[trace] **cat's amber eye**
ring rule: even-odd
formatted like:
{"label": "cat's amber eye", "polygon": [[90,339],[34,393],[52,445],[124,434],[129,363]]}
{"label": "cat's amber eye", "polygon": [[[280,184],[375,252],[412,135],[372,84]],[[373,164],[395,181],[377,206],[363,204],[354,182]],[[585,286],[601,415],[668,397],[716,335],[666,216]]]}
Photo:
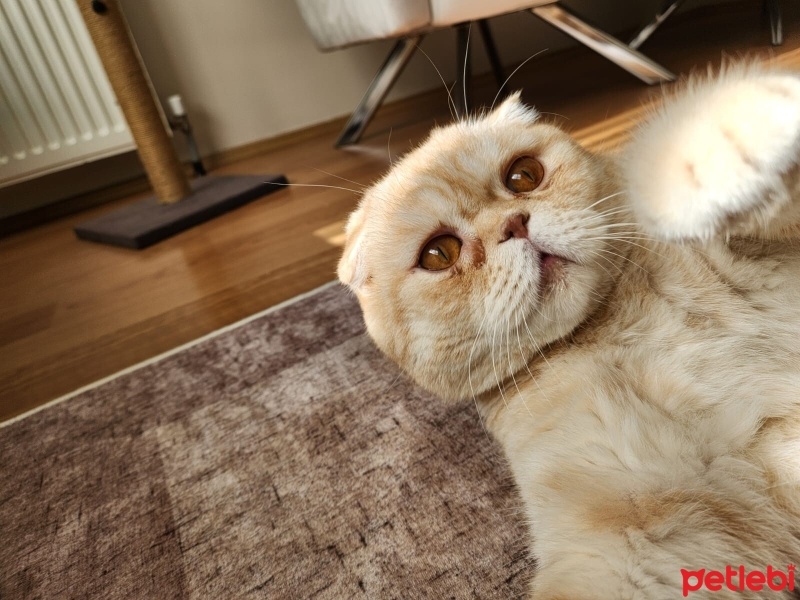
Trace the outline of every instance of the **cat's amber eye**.
{"label": "cat's amber eye", "polygon": [[432,271],[437,271],[446,269],[455,264],[459,257],[462,243],[460,239],[452,235],[447,234],[438,236],[429,241],[423,248],[419,258],[419,266],[424,269]]}
{"label": "cat's amber eye", "polygon": [[544,168],[540,162],[534,158],[529,156],[525,156],[517,159],[513,162],[509,168],[505,178],[505,186],[511,191],[515,193],[525,193],[533,191],[540,185],[544,177]]}

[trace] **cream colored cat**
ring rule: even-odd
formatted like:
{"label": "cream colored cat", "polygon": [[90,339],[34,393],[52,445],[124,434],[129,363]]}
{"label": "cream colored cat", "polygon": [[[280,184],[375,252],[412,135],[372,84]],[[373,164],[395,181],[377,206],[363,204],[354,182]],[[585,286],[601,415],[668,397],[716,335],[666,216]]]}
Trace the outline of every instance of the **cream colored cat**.
{"label": "cream colored cat", "polygon": [[525,506],[538,568],[532,582],[532,598],[548,600],[788,597],[793,564],[800,559],[800,76],[739,67],[712,81],[691,84],[643,126],[621,161],[591,154],[514,97],[486,116],[438,129],[369,190],[350,220],[339,276],[356,293],[375,344],[422,386],[443,397],[476,401],[483,422],[504,447]]}

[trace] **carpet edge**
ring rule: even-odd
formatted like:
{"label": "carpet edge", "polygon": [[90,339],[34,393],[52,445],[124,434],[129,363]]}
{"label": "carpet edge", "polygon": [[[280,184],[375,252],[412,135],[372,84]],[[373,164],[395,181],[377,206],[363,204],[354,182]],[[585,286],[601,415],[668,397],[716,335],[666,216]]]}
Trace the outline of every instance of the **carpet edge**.
{"label": "carpet edge", "polygon": [[241,327],[249,323],[274,312],[303,300],[338,284],[338,280],[335,279],[313,289],[290,298],[244,318],[150,358],[125,368],[68,393],[53,399],[43,404],[0,423],[1,430],[37,413],[57,405],[83,393],[92,390],[118,378],[148,366],[228,332]]}

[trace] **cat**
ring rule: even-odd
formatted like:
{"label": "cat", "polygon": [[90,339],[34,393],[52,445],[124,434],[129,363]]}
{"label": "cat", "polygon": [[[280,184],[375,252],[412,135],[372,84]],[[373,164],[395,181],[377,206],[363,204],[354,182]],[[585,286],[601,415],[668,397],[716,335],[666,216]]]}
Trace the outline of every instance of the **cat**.
{"label": "cat", "polygon": [[338,278],[353,290],[362,308],[367,330],[377,346],[418,384],[444,399],[475,401],[481,421],[502,446],[523,500],[537,566],[529,594],[537,600],[789,597],[800,546],[800,75],[750,66],[731,67],[715,77],[692,80],[645,121],[621,155],[594,155],[521,102],[518,92],[486,114],[438,128],[366,192],[348,222]]}

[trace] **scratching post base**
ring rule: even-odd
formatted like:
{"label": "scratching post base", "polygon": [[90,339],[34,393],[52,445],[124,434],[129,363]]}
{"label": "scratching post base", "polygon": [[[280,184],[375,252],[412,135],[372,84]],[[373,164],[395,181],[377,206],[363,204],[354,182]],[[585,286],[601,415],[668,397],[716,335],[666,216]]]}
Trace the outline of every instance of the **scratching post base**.
{"label": "scratching post base", "polygon": [[171,204],[162,204],[153,196],[75,226],[76,237],[86,240],[137,249],[145,248],[185,230],[282,188],[288,182],[283,175],[249,175],[245,176],[206,176],[191,180],[191,194],[179,202]]}

